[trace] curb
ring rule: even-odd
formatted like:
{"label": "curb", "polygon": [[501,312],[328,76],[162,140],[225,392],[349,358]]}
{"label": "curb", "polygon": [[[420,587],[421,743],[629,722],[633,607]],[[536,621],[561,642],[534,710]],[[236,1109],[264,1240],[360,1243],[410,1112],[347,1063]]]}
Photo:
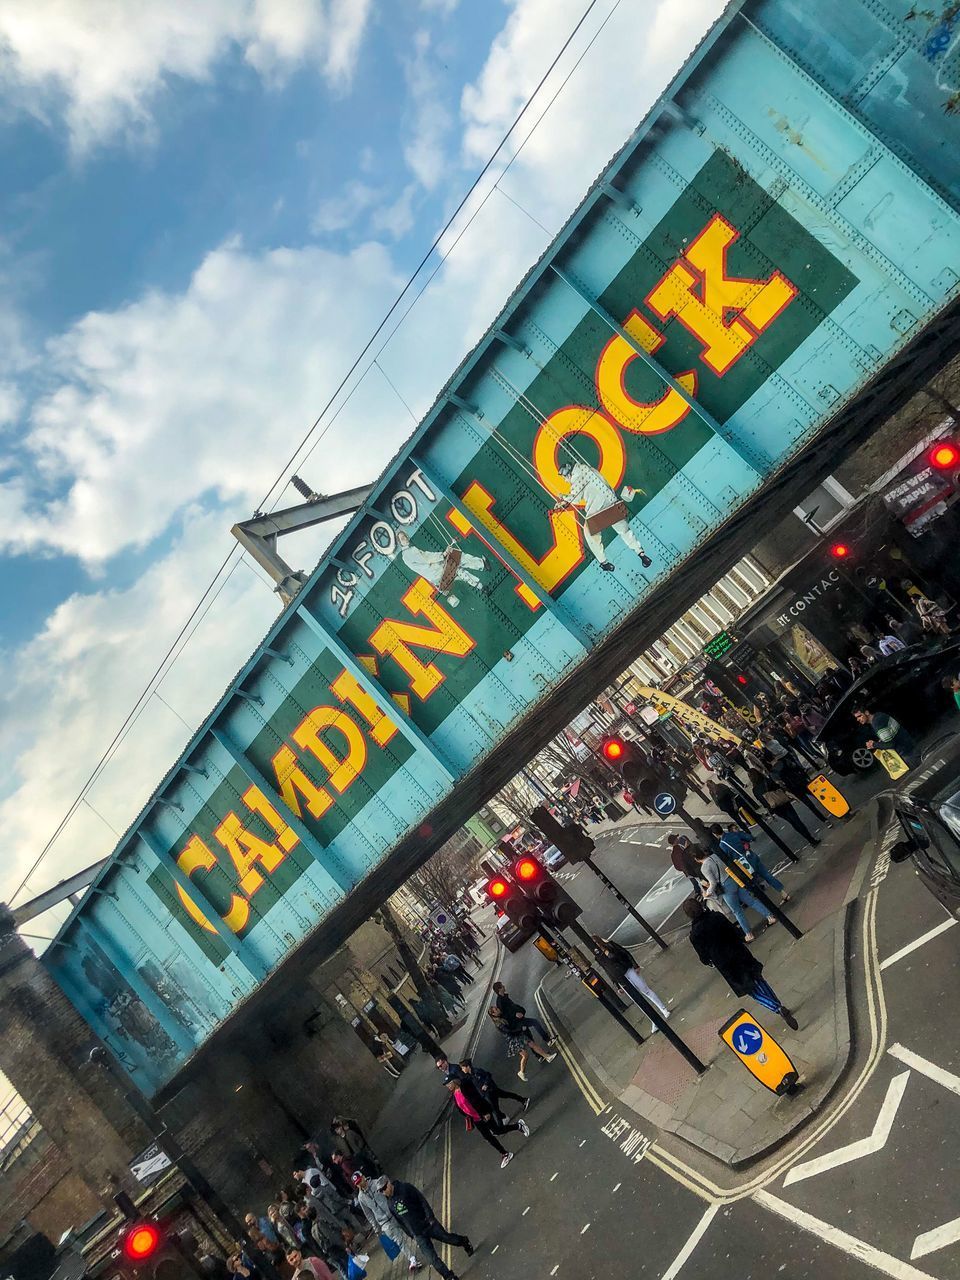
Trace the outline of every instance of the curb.
{"label": "curb", "polygon": [[[843,917],[835,931],[834,948],[835,1018],[837,1057],[826,1079],[824,1091],[815,1103],[792,1115],[788,1129],[770,1141],[746,1150],[736,1148],[682,1121],[658,1123],[623,1100],[623,1091],[613,1084],[599,1059],[575,1040],[573,1030],[555,1008],[542,983],[538,992],[551,1021],[565,1034],[566,1050],[582,1070],[598,1082],[618,1108],[631,1113],[642,1124],[656,1123],[661,1131],[671,1134],[735,1170],[743,1170],[764,1160],[784,1146],[829,1104],[851,1070],[858,1045],[853,1014],[851,954],[859,894],[870,868],[876,860],[883,831],[889,820],[889,799],[881,794],[870,801],[870,828],[869,837],[854,872],[842,907]],[[802,1092],[796,1101],[803,1107]]]}

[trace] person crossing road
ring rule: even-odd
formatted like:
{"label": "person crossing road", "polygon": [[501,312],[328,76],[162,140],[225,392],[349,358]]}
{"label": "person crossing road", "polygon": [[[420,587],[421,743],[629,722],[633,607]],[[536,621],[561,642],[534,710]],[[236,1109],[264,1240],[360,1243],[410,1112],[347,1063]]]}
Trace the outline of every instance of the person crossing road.
{"label": "person crossing road", "polygon": [[384,1175],[372,1180],[357,1170],[351,1180],[357,1194],[357,1204],[371,1227],[378,1235],[386,1237],[399,1247],[407,1258],[410,1272],[421,1270],[423,1266],[410,1242],[410,1236],[403,1232],[392,1212],[384,1190],[388,1179]]}
{"label": "person crossing road", "polygon": [[387,1178],[384,1183],[382,1190],[391,1212],[403,1231],[416,1242],[420,1252],[445,1280],[459,1280],[456,1274],[442,1261],[435,1248],[433,1242],[447,1243],[464,1250],[468,1257],[473,1255],[474,1249],[468,1237],[448,1230],[440,1223],[432,1207],[420,1190],[411,1183]]}
{"label": "person crossing road", "polygon": [[513,1158],[513,1153],[508,1151],[499,1141],[497,1136],[518,1130],[525,1138],[530,1136],[529,1128],[522,1119],[514,1122],[500,1122],[474,1083],[466,1076],[449,1078],[445,1084],[453,1098],[456,1108],[464,1115],[467,1130],[475,1129],[485,1141],[501,1154],[501,1168],[505,1168]]}
{"label": "person crossing road", "polygon": [[500,1100],[507,1099],[519,1102],[524,1113],[529,1108],[530,1098],[515,1094],[498,1085],[491,1073],[485,1069],[474,1065],[471,1059],[465,1057],[458,1065],[459,1074],[472,1082],[502,1123],[507,1119]]}

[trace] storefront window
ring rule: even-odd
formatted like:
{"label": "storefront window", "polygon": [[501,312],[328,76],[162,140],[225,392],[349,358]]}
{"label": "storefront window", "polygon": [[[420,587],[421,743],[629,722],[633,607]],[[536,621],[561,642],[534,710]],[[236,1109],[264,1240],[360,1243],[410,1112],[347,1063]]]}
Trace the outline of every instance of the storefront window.
{"label": "storefront window", "polygon": [[779,636],[779,641],[785,652],[807,678],[816,681],[829,670],[842,664],[801,624],[794,624]]}

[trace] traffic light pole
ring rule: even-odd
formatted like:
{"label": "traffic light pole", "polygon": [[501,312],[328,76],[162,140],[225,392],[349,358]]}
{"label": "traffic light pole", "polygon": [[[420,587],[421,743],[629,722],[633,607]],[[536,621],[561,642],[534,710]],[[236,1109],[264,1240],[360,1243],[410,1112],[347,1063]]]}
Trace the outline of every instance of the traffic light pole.
{"label": "traffic light pole", "polygon": [[[733,870],[738,877],[745,878],[748,873],[719,847],[719,843],[702,821],[689,814],[682,805],[677,804],[675,811],[680,817],[704,842],[705,847],[715,853],[728,869]],[[781,909],[773,903],[764,891],[758,887],[757,876],[751,876],[747,888],[757,898],[767,911],[771,915],[796,939],[803,938],[803,933]]]}
{"label": "traffic light pole", "polygon": [[651,939],[653,939],[662,950],[668,949],[668,944],[663,938],[645,919],[636,909],[602,870],[596,865],[591,856],[582,859],[582,863],[595,874],[604,885],[626,909],[629,915],[639,923]]}
{"label": "traffic light pole", "polygon": [[720,775],[722,781],[733,788],[744,802],[751,806],[750,811],[757,825],[762,829],[775,845],[781,849],[792,862],[796,863],[800,861],[799,857],[772,829],[759,815],[756,811],[758,807],[756,800],[750,797],[731,770]]}
{"label": "traffic light pole", "polygon": [[[602,977],[593,970],[583,968],[556,929],[541,923],[539,927],[540,934],[548,943],[554,947],[564,964],[575,971],[596,997],[602,1006],[634,1042],[639,1045],[644,1044],[644,1038],[625,1017],[623,1011],[624,1007]],[[596,946],[583,929],[576,927],[578,936],[582,933],[589,943],[592,951]],[[587,978],[595,975],[600,985],[595,987],[587,983]]]}
{"label": "traffic light pole", "polygon": [[[698,1074],[703,1075],[708,1068],[672,1029],[667,1021],[654,1006],[649,1003],[641,993],[628,982],[623,982],[621,988]],[[605,958],[601,949],[592,937],[578,921],[574,921],[569,926],[581,941],[585,944],[605,968]]]}

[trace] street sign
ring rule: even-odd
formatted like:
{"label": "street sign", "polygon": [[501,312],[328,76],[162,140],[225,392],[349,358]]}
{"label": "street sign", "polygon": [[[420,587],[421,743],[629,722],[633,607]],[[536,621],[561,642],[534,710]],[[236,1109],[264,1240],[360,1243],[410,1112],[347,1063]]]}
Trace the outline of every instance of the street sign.
{"label": "street sign", "polygon": [[797,1087],[798,1073],[789,1056],[776,1040],[744,1009],[740,1010],[719,1029],[718,1034],[762,1085],[778,1095],[794,1093]]}
{"label": "street sign", "polygon": [[152,1186],[166,1170],[172,1166],[171,1159],[158,1143],[154,1142],[134,1157],[129,1166],[131,1174],[142,1186]]}
{"label": "street sign", "polygon": [[666,792],[662,792],[657,794],[654,800],[654,807],[659,816],[668,816],[673,813],[676,809],[677,804],[676,799],[671,793]]}
{"label": "street sign", "polygon": [[844,796],[825,775],[821,774],[808,781],[807,788],[811,795],[832,815],[838,817],[846,816],[850,811],[849,804]]}
{"label": "street sign", "polygon": [[735,642],[734,638],[726,631],[722,631],[710,640],[703,648],[703,654],[710,659],[714,659],[718,658],[732,648]]}
{"label": "street sign", "polygon": [[429,920],[432,925],[443,932],[448,932],[453,928],[454,922],[453,918],[449,912],[442,908],[437,907],[430,913]]}

